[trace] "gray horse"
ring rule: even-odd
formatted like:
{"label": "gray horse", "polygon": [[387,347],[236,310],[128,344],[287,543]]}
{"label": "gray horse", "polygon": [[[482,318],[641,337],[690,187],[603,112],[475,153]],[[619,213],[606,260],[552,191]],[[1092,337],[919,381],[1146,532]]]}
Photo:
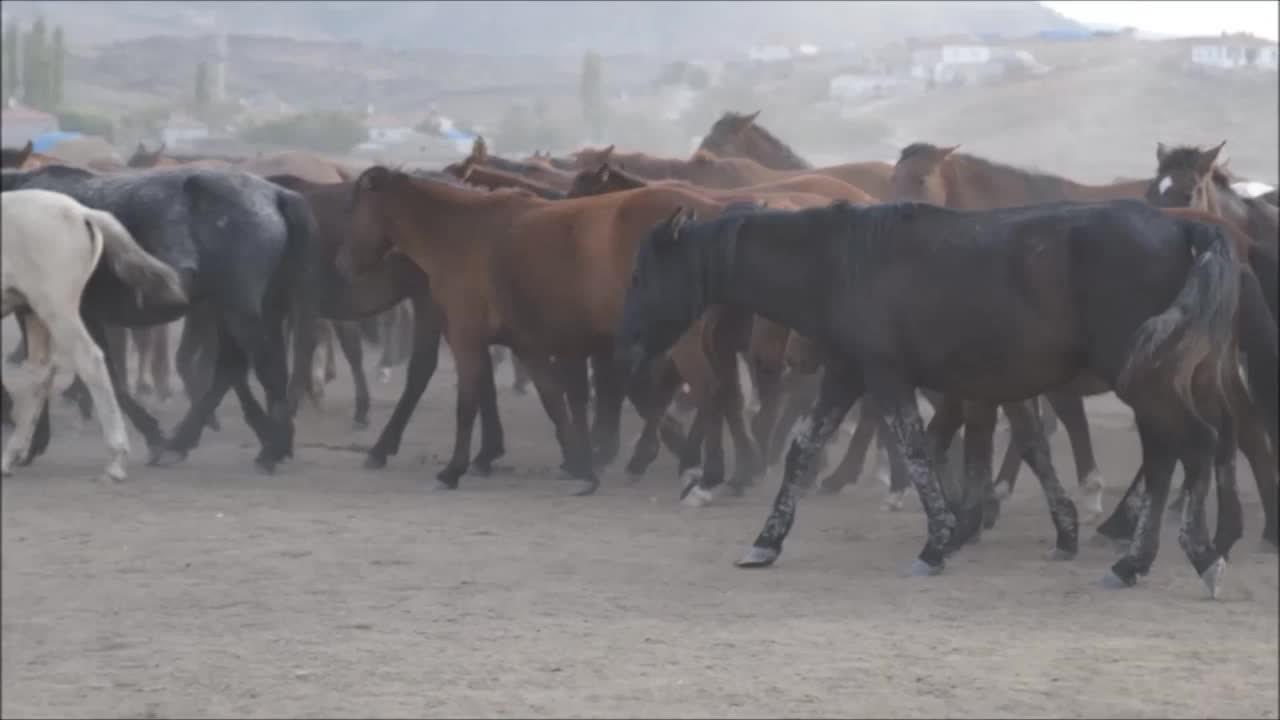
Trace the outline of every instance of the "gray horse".
{"label": "gray horse", "polygon": [[[263,445],[255,463],[267,473],[292,453],[293,425],[287,389],[288,375],[283,327],[286,315],[294,312],[295,327],[311,330],[314,304],[303,296],[315,286],[299,277],[309,266],[307,259],[317,231],[308,205],[301,196],[246,172],[197,168],[168,168],[127,175],[103,175],[61,165],[22,171],[4,171],[2,189],[39,188],[65,193],[88,207],[113,212],[146,251],[179,272],[189,303],[165,306],[144,302],[105,264],[98,267],[85,290],[80,311],[95,342],[104,346],[104,324],[134,327],[164,324],[206,307],[215,318],[218,354],[214,380],[201,397],[193,397],[190,409],[169,439],[165,437],[156,420],[130,396],[118,363],[109,360],[109,369],[121,408],[147,440],[152,464],[176,462],[197,444],[205,423],[230,388],[234,388],[250,425]],[[266,413],[254,399],[248,383],[248,367],[252,366],[266,394]],[[47,406],[40,422],[43,427],[26,462],[43,451],[47,438]]]}

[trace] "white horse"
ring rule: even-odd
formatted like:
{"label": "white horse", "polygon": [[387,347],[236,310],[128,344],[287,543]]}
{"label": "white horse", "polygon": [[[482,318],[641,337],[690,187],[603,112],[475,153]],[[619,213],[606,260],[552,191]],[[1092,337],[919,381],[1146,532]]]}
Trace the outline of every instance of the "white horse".
{"label": "white horse", "polygon": [[91,394],[111,457],[101,479],[108,481],[123,480],[130,445],[101,349],[95,344],[80,318],[81,294],[103,255],[116,275],[147,298],[162,304],[186,302],[186,296],[177,272],[141,249],[127,229],[110,213],[87,208],[65,194],[41,190],[17,190],[0,193],[3,205],[0,238],[2,287],[0,317],[19,309],[29,309],[26,321],[28,352],[25,363],[31,375],[21,392],[15,392],[15,429],[0,458],[0,475],[9,476],[15,462],[25,462],[38,416],[47,401],[54,370],[52,350],[67,357]]}

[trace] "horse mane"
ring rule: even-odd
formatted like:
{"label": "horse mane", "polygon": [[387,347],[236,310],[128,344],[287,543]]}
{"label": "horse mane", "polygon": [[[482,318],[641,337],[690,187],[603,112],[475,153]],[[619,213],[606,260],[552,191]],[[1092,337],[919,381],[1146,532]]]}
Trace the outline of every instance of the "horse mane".
{"label": "horse mane", "polygon": [[[1031,191],[1033,197],[1055,197],[1064,184],[1075,185],[1079,184],[1064,177],[997,162],[977,155],[952,151],[947,157],[963,159],[976,167],[995,172],[1007,173],[1024,182]],[[932,143],[918,142],[907,146],[900,152],[899,163],[919,155],[937,153],[942,149]]]}
{"label": "horse mane", "polygon": [[786,161],[798,165],[800,169],[811,169],[813,166],[806,160],[800,156],[786,143],[774,135],[764,127],[757,122],[753,121],[752,126],[760,135],[764,140],[774,147],[775,151]]}

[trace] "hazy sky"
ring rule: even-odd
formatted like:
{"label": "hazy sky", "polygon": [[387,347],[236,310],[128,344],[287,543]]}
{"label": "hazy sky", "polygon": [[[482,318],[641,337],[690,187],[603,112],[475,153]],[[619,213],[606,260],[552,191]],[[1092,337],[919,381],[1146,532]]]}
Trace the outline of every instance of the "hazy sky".
{"label": "hazy sky", "polygon": [[1248,32],[1276,41],[1280,22],[1280,3],[1275,0],[1237,1],[1218,0],[1200,1],[1112,1],[1078,0],[1074,1],[1048,1],[1040,3],[1076,21],[1091,23],[1112,23],[1132,26],[1149,32],[1181,36],[1194,35],[1216,35],[1223,31],[1232,32]]}

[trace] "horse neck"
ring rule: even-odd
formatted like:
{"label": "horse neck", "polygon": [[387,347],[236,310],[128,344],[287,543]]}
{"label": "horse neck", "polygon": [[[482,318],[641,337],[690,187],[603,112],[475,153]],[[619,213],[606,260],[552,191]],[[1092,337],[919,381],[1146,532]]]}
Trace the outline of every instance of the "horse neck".
{"label": "horse neck", "polygon": [[502,223],[521,201],[533,201],[537,199],[513,190],[501,190],[488,193],[480,193],[451,186],[445,183],[409,178],[405,187],[388,200],[396,203],[401,209],[393,218],[399,245],[404,253],[415,260],[428,274],[443,284],[467,258],[487,252],[494,233],[475,230],[483,224]]}
{"label": "horse neck", "polygon": [[709,266],[704,267],[706,305],[721,304],[740,307],[769,320],[811,337],[821,337],[826,278],[830,269],[826,245],[830,240],[826,233],[813,232],[812,222],[832,210],[825,207],[813,210],[789,212],[775,211],[742,217],[736,230],[720,233],[704,255]]}
{"label": "horse neck", "polygon": [[764,136],[757,136],[752,144],[756,149],[755,151],[742,153],[742,157],[752,160],[770,169],[787,171],[796,170],[808,170],[813,169],[812,165],[791,151],[782,147]]}

